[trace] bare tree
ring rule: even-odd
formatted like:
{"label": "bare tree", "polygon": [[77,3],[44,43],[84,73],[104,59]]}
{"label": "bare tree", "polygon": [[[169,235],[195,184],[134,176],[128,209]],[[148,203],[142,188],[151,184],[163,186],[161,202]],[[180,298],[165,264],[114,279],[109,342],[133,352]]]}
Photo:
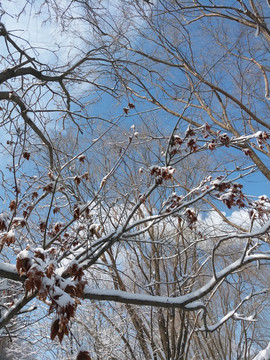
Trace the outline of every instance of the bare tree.
{"label": "bare tree", "polygon": [[[0,276],[10,281],[13,301],[3,292],[5,312],[1,314],[0,325],[3,329],[36,299],[47,305],[48,314],[52,314],[51,340],[72,336],[71,324],[82,299],[122,303],[132,322],[143,357],[147,359],[187,358],[188,353],[214,359],[213,349],[204,347],[204,355],[196,353],[205,336],[223,328],[228,335],[235,321],[241,323],[243,337],[249,332],[247,323],[255,321],[248,305],[264,298],[266,290],[257,280],[256,265],[265,277],[269,260],[269,197],[262,194],[258,198],[246,193],[242,180],[258,172],[269,182],[269,126],[266,115],[269,110],[268,65],[269,31],[267,25],[267,4],[255,1],[213,2],[204,5],[197,1],[119,2],[74,1],[58,5],[50,1],[34,4],[26,2],[17,18],[22,18],[24,13],[38,14],[46,26],[56,20],[66,43],[48,44],[46,51],[33,45],[8,27],[9,8],[3,9],[0,33],[3,49],[1,56],[1,149],[5,166],[1,172],[3,203],[0,216],[1,248]],[[246,223],[240,223],[223,214],[225,209],[245,209]],[[253,353],[247,340],[239,351],[239,357],[247,358]],[[204,222],[213,211],[226,225]],[[115,260],[124,255],[130,267],[124,275],[121,263]],[[221,358],[232,354],[223,344],[219,349]],[[91,357],[86,349],[79,348],[78,359]],[[206,165],[203,172],[195,172],[196,166],[203,158]],[[137,309],[138,305],[151,307],[147,317]],[[131,355],[131,349],[120,331],[119,336]],[[188,165],[193,167],[185,179],[183,168]],[[232,300],[223,301],[223,295],[236,294]],[[157,340],[153,335],[157,326],[160,336]],[[215,343],[221,340],[213,335],[210,339]],[[110,319],[101,308],[100,314]]]}

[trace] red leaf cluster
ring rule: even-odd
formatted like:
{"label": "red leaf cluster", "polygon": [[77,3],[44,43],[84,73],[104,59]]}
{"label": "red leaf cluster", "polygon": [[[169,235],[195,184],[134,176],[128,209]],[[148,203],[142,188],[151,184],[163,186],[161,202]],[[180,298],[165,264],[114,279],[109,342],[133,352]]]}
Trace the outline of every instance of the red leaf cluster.
{"label": "red leaf cluster", "polygon": [[54,183],[51,182],[47,184],[43,187],[43,191],[47,192],[52,193],[54,188]]}
{"label": "red leaf cluster", "polygon": [[237,206],[240,208],[242,208],[246,206],[246,198],[242,191],[243,185],[237,183],[223,182],[219,184],[218,183],[217,188],[219,192],[217,195],[222,202],[223,202],[230,210],[232,206]]}
{"label": "red leaf cluster", "polygon": [[265,195],[261,195],[258,200],[252,202],[252,208],[249,213],[250,217],[256,219],[261,220],[259,221],[264,222],[264,220],[268,220],[270,217],[270,198],[269,198]]}
{"label": "red leaf cluster", "polygon": [[[30,269],[27,271],[26,276],[27,274],[27,279],[24,284],[25,285],[25,289],[29,292],[33,292],[37,289],[39,291],[41,291],[43,279],[45,276],[44,272],[40,270],[38,266],[36,265],[32,265]],[[45,296],[40,296],[40,298],[43,298]]]}
{"label": "red leaf cluster", "polygon": [[210,125],[207,123],[205,123],[202,128],[201,132],[204,138],[207,138],[209,136],[211,129]]}
{"label": "red leaf cluster", "polygon": [[4,234],[1,238],[1,246],[4,246],[6,244],[8,246],[10,246],[10,244],[15,243],[15,235],[13,231],[12,230]]}
{"label": "red leaf cluster", "polygon": [[57,335],[60,342],[60,343],[62,342],[64,335],[68,335],[69,334],[68,325],[69,320],[63,316],[61,316],[61,317],[53,321],[52,325],[51,326],[51,337],[52,341]]}
{"label": "red leaf cluster", "polygon": [[188,223],[189,228],[193,228],[195,223],[197,222],[197,216],[195,212],[192,209],[188,208],[185,211],[184,216]]}
{"label": "red leaf cluster", "polygon": [[16,267],[17,271],[20,275],[21,276],[27,274],[32,265],[32,261],[31,256],[30,258],[27,250],[26,250],[22,252],[17,256]]}
{"label": "red leaf cluster", "polygon": [[74,263],[71,264],[66,273],[70,275],[70,279],[65,279],[58,274],[56,270],[54,261],[50,259],[55,255],[55,249],[44,250],[40,248],[34,249],[33,250],[29,249],[20,252],[17,258],[16,268],[20,275],[26,275],[25,288],[28,292],[32,292],[37,291],[37,295],[40,300],[45,302],[48,298],[50,302],[49,313],[55,312],[56,316],[51,326],[51,338],[52,340],[57,336],[60,342],[63,340],[64,335],[68,335],[69,331],[68,325],[71,318],[74,317],[77,306],[80,302],[79,298],[83,297],[84,288],[86,284],[86,280],[83,280],[84,273],[82,269],[78,264]]}
{"label": "red leaf cluster", "polygon": [[79,219],[80,215],[81,212],[79,207],[75,207],[73,213],[74,220],[75,219]]}
{"label": "red leaf cluster", "polygon": [[[55,312],[57,314],[57,318],[53,322],[51,328],[51,337],[52,341],[56,336],[58,336],[60,343],[63,339],[64,335],[68,335],[69,331],[68,328],[68,324],[71,318],[75,316],[76,309],[78,304],[80,304],[79,297],[82,297],[84,288],[87,282],[82,280],[84,274],[82,269],[78,265],[74,263],[69,268],[67,272],[73,277],[72,282],[65,283],[61,279],[57,278],[55,282],[57,288],[62,290],[59,295],[59,290],[52,294],[50,294],[51,299],[51,303],[49,313]],[[60,298],[66,297],[65,293],[69,295],[70,299],[62,303]]]}
{"label": "red leaf cluster", "polygon": [[135,107],[136,106],[132,103],[128,103],[128,106],[123,108],[124,113],[127,115],[128,114],[130,109],[134,109]]}
{"label": "red leaf cluster", "polygon": [[81,215],[82,216],[85,218],[87,218],[91,217],[91,215],[88,207],[87,206],[83,206],[79,204],[78,204],[74,206],[73,215],[74,219],[79,219]]}
{"label": "red leaf cluster", "polygon": [[24,219],[18,218],[14,218],[12,221],[12,226],[15,228],[19,227],[23,227],[26,226],[26,221]]}
{"label": "red leaf cluster", "polygon": [[167,205],[166,211],[169,212],[180,206],[182,201],[182,196],[178,196],[177,194],[173,193],[169,198],[167,202],[168,206]]}
{"label": "red leaf cluster", "polygon": [[170,166],[168,167],[152,166],[150,169],[150,174],[156,178],[156,183],[161,184],[165,179],[165,181],[173,178],[173,175],[175,171],[175,169]]}
{"label": "red leaf cluster", "polygon": [[171,146],[173,147],[174,146],[179,145],[181,146],[184,140],[179,136],[177,135],[173,135],[171,142]]}
{"label": "red leaf cluster", "polygon": [[216,141],[214,138],[208,145],[208,149],[212,151],[216,149]]}
{"label": "red leaf cluster", "polygon": [[33,192],[31,198],[32,196],[32,200],[33,200],[38,197],[38,193],[35,191]]}
{"label": "red leaf cluster", "polygon": [[23,153],[23,158],[25,158],[27,160],[31,159],[30,158],[30,153],[26,151],[24,152]]}
{"label": "red leaf cluster", "polygon": [[260,149],[263,149],[263,143],[267,142],[265,141],[269,139],[269,137],[268,133],[264,131],[259,131],[261,132],[258,132],[256,137],[257,141],[258,144]]}
{"label": "red leaf cluster", "polygon": [[39,227],[42,233],[43,232],[46,230],[46,223],[47,222],[43,221],[39,223]]}
{"label": "red leaf cluster", "polygon": [[189,124],[188,127],[185,133],[185,138],[191,137],[195,136],[196,132],[195,134],[195,129],[193,129]]}
{"label": "red leaf cluster", "polygon": [[[216,150],[217,146],[224,146],[229,147],[231,141],[235,141],[237,139],[232,139],[225,133],[216,132],[218,133],[211,132],[210,124],[206,123],[205,124],[196,128],[192,128],[190,124],[185,132],[184,137],[174,134],[172,137],[170,144],[170,155],[173,156],[177,154],[181,154],[183,150],[186,152],[193,153],[198,151],[198,150],[207,148],[212,151]],[[211,135],[212,139],[206,142],[204,139],[208,138]],[[260,141],[265,141],[266,136],[261,135],[263,139]],[[256,137],[259,142],[260,131]],[[240,140],[243,142],[243,139]]]}
{"label": "red leaf cluster", "polygon": [[170,155],[173,156],[177,154],[180,154],[182,151],[181,147],[184,147],[184,151],[186,152],[193,153],[197,151],[198,151],[199,147],[197,141],[198,140],[197,136],[200,134],[204,137],[202,138],[207,138],[209,135],[210,130],[210,126],[207,123],[202,126],[197,128],[193,128],[189,125],[185,133],[184,137],[180,137],[179,135],[174,134],[171,140],[170,146],[171,148]]}
{"label": "red leaf cluster", "polygon": [[198,140],[194,138],[190,138],[187,142],[187,148],[189,148],[189,151],[192,153],[197,151],[198,149],[197,141],[195,140]]}
{"label": "red leaf cluster", "polygon": [[222,133],[224,134],[219,134],[219,137],[218,138],[221,144],[223,144],[227,147],[229,147],[230,138],[229,137],[227,134],[228,133]]}
{"label": "red leaf cluster", "polygon": [[[82,278],[84,274],[83,269],[80,267],[79,267],[77,263],[74,263],[70,265],[68,269],[68,273],[75,279],[73,280],[80,281],[78,282],[82,281]],[[79,295],[81,295],[80,293]]]}
{"label": "red leaf cluster", "polygon": [[86,172],[82,175],[81,174],[81,178],[82,178],[87,181],[88,179],[89,181],[89,174],[90,173]]}

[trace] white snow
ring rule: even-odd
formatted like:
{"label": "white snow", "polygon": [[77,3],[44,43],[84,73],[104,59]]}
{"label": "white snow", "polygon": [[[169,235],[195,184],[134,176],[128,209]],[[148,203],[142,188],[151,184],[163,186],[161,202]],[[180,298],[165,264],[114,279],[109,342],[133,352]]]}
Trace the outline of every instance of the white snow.
{"label": "white snow", "polygon": [[2,271],[7,273],[16,274],[16,275],[18,274],[16,268],[17,267],[11,264],[0,262],[0,274]]}
{"label": "white snow", "polygon": [[19,253],[17,257],[21,259],[28,258],[32,258],[32,256],[28,250],[25,249],[23,250]]}
{"label": "white snow", "polygon": [[266,349],[263,350],[258,353],[257,356],[252,360],[270,360],[270,341]]}
{"label": "white snow", "polygon": [[[192,301],[192,297],[189,297],[189,295],[177,297],[171,297],[155,296],[143,294],[139,294],[131,293],[123,291],[111,289],[95,289],[88,287],[86,287],[84,292],[85,298],[97,300],[116,301],[125,303],[128,302],[131,304],[143,305],[148,306],[153,306],[172,307],[170,306],[179,307],[184,307],[190,310],[195,310],[204,307],[203,302],[199,301]],[[189,300],[190,300],[188,304],[184,305],[184,303]]]}

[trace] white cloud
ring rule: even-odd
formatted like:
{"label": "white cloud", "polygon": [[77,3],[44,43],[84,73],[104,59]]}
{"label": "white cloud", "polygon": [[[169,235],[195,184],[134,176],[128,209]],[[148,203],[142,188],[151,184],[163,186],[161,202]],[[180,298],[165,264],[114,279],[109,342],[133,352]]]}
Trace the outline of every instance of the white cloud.
{"label": "white cloud", "polygon": [[250,225],[250,219],[249,214],[246,210],[240,209],[241,210],[233,211],[232,213],[229,217],[228,215],[228,220],[235,224],[247,229]]}
{"label": "white cloud", "polygon": [[[81,21],[74,20],[71,24],[69,28],[66,27],[64,32],[59,21],[53,11],[53,9],[49,9],[44,6],[41,7],[42,1],[36,1],[31,5],[27,5],[24,9],[25,2],[19,3],[16,1],[10,1],[2,4],[2,18],[1,20],[16,42],[28,50],[31,56],[36,57],[43,63],[52,65],[56,63],[63,65],[78,55],[78,50],[81,41],[78,35],[86,30],[86,25]],[[67,7],[71,1],[61,0],[61,8]],[[78,9],[74,12],[74,16],[79,15]],[[30,44],[36,50],[30,51]],[[61,46],[61,51],[59,50]]]}

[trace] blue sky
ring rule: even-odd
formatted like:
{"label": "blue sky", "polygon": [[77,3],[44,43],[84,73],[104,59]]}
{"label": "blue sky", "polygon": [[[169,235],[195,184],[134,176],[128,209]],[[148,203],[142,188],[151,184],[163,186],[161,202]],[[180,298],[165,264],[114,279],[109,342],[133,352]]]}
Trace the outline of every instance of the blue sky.
{"label": "blue sky", "polygon": [[[13,33],[32,43],[39,47],[38,51],[41,55],[41,59],[45,62],[55,62],[55,56],[52,52],[45,50],[45,48],[54,49],[56,41],[65,46],[61,51],[61,62],[65,63],[69,56],[73,57],[75,52],[70,55],[69,51],[75,40],[70,34],[62,33],[57,22],[43,22],[46,18],[46,14],[41,18],[31,13],[26,12],[21,15],[19,22],[13,17],[8,14],[16,13],[18,4],[14,1],[8,2],[8,13],[3,15],[2,20],[5,24],[8,30],[22,29]],[[244,185],[247,193],[257,196],[264,194],[270,195],[269,182],[259,171],[241,180]],[[115,106],[115,101],[105,95],[101,105],[99,104],[93,107],[94,113],[105,114],[108,119],[118,113],[120,116],[123,106],[126,106],[123,99],[118,105],[118,107]],[[163,127],[165,135],[169,136],[171,130],[178,118],[159,111],[156,116],[161,118],[158,122],[161,130]],[[119,124],[122,130],[126,127],[126,132],[134,122],[139,129],[140,125],[140,117],[130,115],[123,118]],[[148,111],[152,109],[154,105],[147,103],[144,104],[135,99],[136,111]],[[181,104],[172,104],[174,109],[181,113]],[[1,164],[1,169],[5,172],[5,157]],[[77,23],[77,26],[81,26],[77,31],[85,31],[84,26]],[[237,153],[245,160],[245,155],[238,151]],[[178,74],[171,73],[171,81]],[[133,102],[133,99],[126,99],[126,104],[129,101]],[[265,163],[269,163],[269,159],[265,157]],[[227,79],[227,87],[231,83]],[[40,5],[40,2],[35,3]],[[23,40],[24,46],[26,43]],[[3,132],[2,137],[3,140]]]}

